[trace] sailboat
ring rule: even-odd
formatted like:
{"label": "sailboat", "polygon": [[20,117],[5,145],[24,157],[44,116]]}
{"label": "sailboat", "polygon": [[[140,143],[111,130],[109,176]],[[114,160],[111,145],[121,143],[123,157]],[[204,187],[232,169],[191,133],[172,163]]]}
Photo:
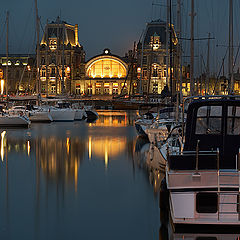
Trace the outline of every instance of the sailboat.
{"label": "sailboat", "polygon": [[[0,118],[0,127],[27,127],[30,125],[30,121],[26,116],[14,113],[11,114],[11,113],[4,111],[1,107]],[[9,13],[7,10],[7,15],[6,20],[7,24],[7,28],[6,47],[6,54],[7,58],[6,73],[6,95],[8,99],[8,25]]]}

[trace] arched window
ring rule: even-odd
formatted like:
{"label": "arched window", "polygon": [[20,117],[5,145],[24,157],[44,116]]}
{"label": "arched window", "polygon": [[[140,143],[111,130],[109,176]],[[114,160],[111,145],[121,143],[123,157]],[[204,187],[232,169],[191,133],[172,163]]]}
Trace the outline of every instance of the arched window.
{"label": "arched window", "polygon": [[127,71],[126,66],[119,60],[109,57],[101,57],[97,59],[92,61],[87,68],[87,76],[91,78],[122,78],[126,77]]}

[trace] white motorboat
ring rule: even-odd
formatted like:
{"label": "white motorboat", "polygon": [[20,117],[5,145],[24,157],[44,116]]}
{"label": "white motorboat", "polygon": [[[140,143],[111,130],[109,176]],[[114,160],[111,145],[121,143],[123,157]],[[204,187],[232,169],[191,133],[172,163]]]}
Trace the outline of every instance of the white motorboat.
{"label": "white motorboat", "polygon": [[30,123],[31,123],[29,119],[26,116],[22,115],[22,116],[15,114],[10,114],[2,112],[0,115],[0,127],[25,127],[25,128],[29,127]]}
{"label": "white motorboat", "polygon": [[221,96],[212,97],[208,96],[208,99],[199,98],[190,103],[188,108],[185,133],[184,147],[177,152],[169,151],[166,172],[166,184],[169,195],[169,204],[171,220],[175,228],[179,226],[193,225],[198,226],[202,225],[220,227],[240,227],[240,162],[240,101],[239,96]]}

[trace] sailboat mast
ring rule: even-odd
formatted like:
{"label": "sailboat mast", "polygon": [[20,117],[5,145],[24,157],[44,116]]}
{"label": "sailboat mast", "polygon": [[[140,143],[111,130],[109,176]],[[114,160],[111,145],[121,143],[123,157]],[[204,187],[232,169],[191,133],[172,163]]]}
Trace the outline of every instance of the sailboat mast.
{"label": "sailboat mast", "polygon": [[166,85],[169,86],[169,76],[168,72],[169,68],[169,11],[170,13],[169,8],[169,4],[170,6],[169,0],[167,0],[167,6],[166,21]]}
{"label": "sailboat mast", "polygon": [[40,57],[39,40],[39,20],[37,4],[37,0],[35,0],[35,4],[36,18],[36,25],[37,41],[36,45],[37,55],[36,61],[37,65],[37,72],[36,81],[37,85],[36,86],[38,95],[39,94],[41,94],[40,80],[39,76],[40,64]]}
{"label": "sailboat mast", "polygon": [[194,10],[194,0],[191,0],[191,47],[190,45],[191,51],[191,55],[190,72],[190,94],[192,97],[195,93],[195,89],[194,72],[194,19],[195,15]]}
{"label": "sailboat mast", "polygon": [[170,76],[169,83],[170,81],[169,87],[170,85],[170,92],[172,96],[173,93],[173,79],[172,81],[173,75],[172,77],[173,73],[172,71],[173,65],[173,54],[172,37],[172,0],[169,0],[169,36],[170,52]]}
{"label": "sailboat mast", "polygon": [[182,48],[181,33],[181,27],[182,23],[181,16],[181,0],[178,0],[177,3],[177,23],[178,41],[178,55],[177,53],[178,59],[178,65],[180,68],[178,72],[178,79],[180,91],[180,103],[182,103],[183,96],[182,95],[182,51],[181,46]]}
{"label": "sailboat mast", "polygon": [[207,93],[210,94],[210,33],[208,33],[208,43],[207,58]]}
{"label": "sailboat mast", "polygon": [[9,26],[9,11],[7,11],[6,20],[6,27],[7,25],[6,34],[6,84],[5,82],[6,90],[6,98],[8,98],[8,63],[9,59],[8,52],[9,52],[8,47],[8,42]]}
{"label": "sailboat mast", "polygon": [[64,46],[65,38],[65,25],[63,21],[62,23],[62,72],[61,87],[61,93],[64,94],[65,92],[64,78],[65,76],[65,54],[64,56],[65,52],[65,44]]}
{"label": "sailboat mast", "polygon": [[228,90],[229,88],[229,94],[232,94],[233,92],[234,87],[233,70],[233,0],[229,0],[229,85]]}

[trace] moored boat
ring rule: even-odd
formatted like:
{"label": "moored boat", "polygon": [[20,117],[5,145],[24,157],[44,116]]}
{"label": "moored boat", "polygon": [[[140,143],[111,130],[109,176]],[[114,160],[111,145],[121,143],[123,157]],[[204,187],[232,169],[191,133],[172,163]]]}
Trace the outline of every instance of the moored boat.
{"label": "moored boat", "polygon": [[169,151],[166,172],[167,188],[169,192],[169,202],[171,221],[175,227],[186,225],[208,225],[220,227],[225,226],[240,226],[240,199],[239,195],[240,189],[240,99],[235,96],[219,96],[215,97],[208,97],[208,99],[197,99],[190,103],[188,108],[185,135],[184,147],[177,152]]}
{"label": "moored boat", "polygon": [[30,121],[26,116],[22,115],[13,114],[3,113],[3,111],[0,115],[0,127],[22,127],[26,128],[29,127],[30,123],[31,123]]}

